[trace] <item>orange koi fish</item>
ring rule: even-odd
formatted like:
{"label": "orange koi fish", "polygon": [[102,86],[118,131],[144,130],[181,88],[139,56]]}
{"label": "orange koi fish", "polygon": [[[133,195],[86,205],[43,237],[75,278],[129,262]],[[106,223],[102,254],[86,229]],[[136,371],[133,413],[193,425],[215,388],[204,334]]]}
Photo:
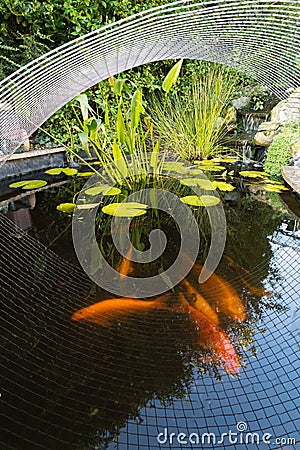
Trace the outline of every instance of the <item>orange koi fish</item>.
{"label": "orange koi fish", "polygon": [[132,262],[130,258],[131,258],[132,252],[132,246],[131,246],[128,251],[126,255],[123,259],[118,269],[118,271],[120,274],[120,275],[122,278],[133,272]]}
{"label": "orange koi fish", "polygon": [[217,313],[214,310],[201,294],[186,280],[185,279],[181,282],[185,287],[185,292],[183,293],[188,295],[188,300],[191,299],[192,301],[192,306],[206,316],[208,320],[209,320],[213,323],[218,326],[219,325],[219,321]]}
{"label": "orange koi fish", "polygon": [[77,311],[72,315],[72,320],[79,320],[96,323],[103,326],[109,326],[117,322],[126,322],[133,315],[144,315],[149,311],[158,309],[169,310],[170,308],[166,302],[166,296],[161,296],[153,301],[148,301],[136,299],[124,298],[117,298],[101,301],[99,302]]}
{"label": "orange koi fish", "polygon": [[240,278],[244,286],[247,287],[251,295],[255,295],[259,297],[261,297],[265,296],[270,297],[272,294],[263,287],[257,287],[253,286],[242,276],[241,271],[245,272],[246,274],[251,275],[251,272],[244,268],[239,266],[237,266],[231,258],[227,256],[225,256],[230,266],[233,267],[236,272]]}
{"label": "orange koi fish", "polygon": [[[199,289],[202,293],[215,308],[218,312],[218,310],[235,320],[242,321],[246,320],[246,315],[245,308],[238,295],[236,291],[230,283],[214,273],[203,283],[199,283]],[[192,270],[193,275],[198,277],[203,267],[195,264]]]}
{"label": "orange koi fish", "polygon": [[196,323],[199,335],[199,339],[198,344],[201,346],[214,353],[217,359],[219,359],[227,373],[236,374],[239,372],[240,366],[238,355],[227,334],[214,324],[209,321],[203,314],[188,303],[181,293],[182,307],[180,308],[186,310],[194,322]]}

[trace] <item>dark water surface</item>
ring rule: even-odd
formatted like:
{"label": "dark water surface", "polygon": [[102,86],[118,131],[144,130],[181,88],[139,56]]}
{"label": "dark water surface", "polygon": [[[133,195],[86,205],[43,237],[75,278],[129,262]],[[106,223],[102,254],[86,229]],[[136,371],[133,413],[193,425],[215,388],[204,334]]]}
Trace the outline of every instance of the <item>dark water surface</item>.
{"label": "dark water surface", "polygon": [[[217,361],[203,353],[197,344],[197,329],[186,315],[175,309],[154,311],[104,327],[93,323],[70,320],[74,312],[111,296],[97,289],[77,265],[70,234],[70,220],[56,211],[50,195],[40,193],[37,197],[37,206],[31,213],[33,225],[31,232],[21,233],[5,217],[0,215],[1,325],[0,379],[0,449],[43,449],[72,450],[118,448],[122,450],[190,448],[251,449],[298,449],[300,424],[299,383],[299,354],[300,240],[299,221],[270,196],[260,201],[245,194],[225,205],[227,220],[227,242],[224,255],[216,273],[234,287],[246,309],[246,322],[238,322],[221,316],[221,324],[238,352],[241,363],[240,374],[234,376],[227,373]],[[177,291],[168,293],[170,305],[176,304]],[[176,233],[168,251],[176,250]]]}

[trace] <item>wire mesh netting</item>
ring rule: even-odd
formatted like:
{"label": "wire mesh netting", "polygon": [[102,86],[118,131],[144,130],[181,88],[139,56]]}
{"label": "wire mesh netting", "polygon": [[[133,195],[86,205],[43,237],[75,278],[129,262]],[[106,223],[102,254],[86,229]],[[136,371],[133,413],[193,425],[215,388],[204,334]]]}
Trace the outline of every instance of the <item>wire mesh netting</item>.
{"label": "wire mesh netting", "polygon": [[42,56],[23,67],[1,82],[0,89],[0,138],[1,164],[48,118],[56,111],[77,95],[98,82],[123,71],[150,62],[175,58],[199,59],[217,62],[241,70],[266,86],[280,98],[285,98],[287,89],[299,86],[300,74],[299,58],[300,52],[300,43],[299,18],[300,6],[298,0],[271,0],[225,1],[221,0],[205,1],[183,0],[147,10],[92,32],[66,44]]}
{"label": "wire mesh netting", "polygon": [[[122,450],[166,448],[220,448],[255,449],[296,449],[299,442],[300,417],[299,398],[299,232],[278,231],[270,237],[272,256],[269,262],[276,270],[276,293],[287,308],[279,310],[268,309],[261,319],[255,337],[256,356],[246,352],[246,365],[238,378],[223,374],[221,381],[211,373],[199,372],[191,362],[191,355],[175,351],[175,341],[187,339],[187,328],[174,319],[170,320],[164,311],[144,319],[140,317],[131,326],[101,327],[91,323],[82,325],[70,320],[72,313],[82,307],[93,303],[94,293],[89,279],[78,269],[70,265],[0,214],[1,314],[1,418],[0,423],[1,449],[76,449],[117,448]],[[258,274],[265,269],[265,262],[261,261],[255,266]]]}

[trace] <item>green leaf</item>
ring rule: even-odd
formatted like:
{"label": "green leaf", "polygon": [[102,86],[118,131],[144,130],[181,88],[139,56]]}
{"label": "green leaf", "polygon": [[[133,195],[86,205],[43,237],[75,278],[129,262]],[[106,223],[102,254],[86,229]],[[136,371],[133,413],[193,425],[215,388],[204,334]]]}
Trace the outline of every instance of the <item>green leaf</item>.
{"label": "green leaf", "polygon": [[76,205],[77,204],[71,203],[61,203],[61,204],[57,206],[57,210],[58,210],[65,213],[71,214],[73,212]]}
{"label": "green leaf", "polygon": [[112,148],[114,160],[116,166],[122,176],[122,177],[126,178],[128,173],[128,170],[125,159],[121,150],[121,149],[118,144],[114,141],[113,144],[113,148]]}
{"label": "green leaf", "polygon": [[65,168],[61,170],[63,171],[62,172],[66,175],[69,176],[73,176],[77,174],[78,172],[78,170],[73,168]]}
{"label": "green leaf", "polygon": [[77,174],[78,170],[77,169],[69,168],[52,168],[54,169],[50,169],[44,172],[47,174],[52,175],[59,175],[62,173],[63,173],[68,176],[72,176]]}
{"label": "green leaf", "polygon": [[124,120],[120,106],[119,106],[117,114],[116,129],[117,127],[117,137],[120,144],[123,144],[125,141],[125,124]]}
{"label": "green leaf", "polygon": [[164,163],[162,168],[165,170],[170,171],[176,171],[180,170],[184,168],[185,170],[185,165],[181,162],[174,162],[170,161],[172,162],[166,162]]}
{"label": "green leaf", "polygon": [[209,180],[194,178],[187,178],[180,180],[181,184],[188,186],[198,186],[203,189],[206,190],[214,190],[214,186],[213,185]]}
{"label": "green leaf", "polygon": [[87,132],[82,132],[78,133],[79,138],[83,149],[90,158],[91,154],[90,156],[89,145],[89,133]]}
{"label": "green leaf", "polygon": [[265,178],[269,176],[266,172],[254,171],[241,171],[240,170],[239,175],[246,177],[253,178]]}
{"label": "green leaf", "polygon": [[224,182],[220,181],[213,181],[212,184],[215,188],[217,188],[222,191],[229,191],[229,192],[234,190],[235,188],[234,186],[229,183]]}
{"label": "green leaf", "polygon": [[117,195],[121,193],[121,189],[120,189],[116,187],[108,187],[103,190],[103,195],[106,196],[112,196]]}
{"label": "green leaf", "polygon": [[283,185],[267,184],[266,184],[261,187],[266,191],[271,192],[275,192],[279,193],[283,191],[284,190],[290,190]]}
{"label": "green leaf", "polygon": [[122,79],[114,79],[113,88],[114,93],[118,96],[120,96],[122,92],[123,87],[126,80]]}
{"label": "green leaf", "polygon": [[214,196],[206,195],[201,196],[199,197],[195,195],[191,195],[193,196],[189,196],[181,197],[180,200],[185,203],[191,206],[200,207],[200,206],[205,207],[214,206],[220,203],[220,199]]}
{"label": "green leaf", "polygon": [[9,185],[9,187],[14,189],[21,188],[25,190],[30,189],[35,189],[43,187],[47,185],[47,182],[43,180],[24,180],[22,181],[16,182]]}
{"label": "green leaf", "polygon": [[157,141],[154,148],[151,153],[150,162],[150,166],[154,168],[154,169],[157,168],[158,161],[159,149],[160,144],[159,141]]}
{"label": "green leaf", "polygon": [[147,207],[149,207],[145,204],[134,202],[127,202],[125,203],[112,203],[108,205],[103,207],[102,210],[105,213],[109,215],[121,217],[131,217],[140,216],[146,213]]}
{"label": "green leaf", "polygon": [[175,84],[179,75],[181,68],[183,60],[184,59],[180,59],[170,70],[164,80],[162,84],[162,89],[168,94],[173,85]]}
{"label": "green leaf", "polygon": [[137,89],[133,95],[131,103],[131,108],[130,112],[131,124],[132,128],[135,129],[138,127],[140,120],[140,114],[144,112],[144,108],[142,102],[142,91],[141,89]]}
{"label": "green leaf", "polygon": [[77,100],[80,104],[80,106],[83,120],[86,121],[88,118],[88,110],[89,106],[88,102],[88,98],[86,94],[80,94],[74,99]]}
{"label": "green leaf", "polygon": [[62,172],[62,168],[51,168],[53,169],[46,170],[45,173],[51,175],[60,175]]}
{"label": "green leaf", "polygon": [[204,165],[200,168],[204,171],[217,172],[218,172],[224,169],[224,167],[222,166],[205,165]]}
{"label": "green leaf", "polygon": [[77,175],[79,177],[89,177],[95,174],[96,173],[91,171],[89,172],[78,172]]}

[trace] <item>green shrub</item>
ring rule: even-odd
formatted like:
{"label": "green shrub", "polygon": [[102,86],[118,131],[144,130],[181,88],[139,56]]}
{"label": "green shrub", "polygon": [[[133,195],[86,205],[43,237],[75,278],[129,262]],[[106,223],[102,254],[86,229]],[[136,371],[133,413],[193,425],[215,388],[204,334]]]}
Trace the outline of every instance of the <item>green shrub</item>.
{"label": "green shrub", "polygon": [[300,141],[300,123],[291,123],[286,125],[285,125],[281,132],[274,139],[267,151],[266,158],[264,165],[264,170],[271,175],[277,176],[281,176],[281,171],[282,167],[288,164],[292,156],[292,151],[291,146],[298,141]]}

